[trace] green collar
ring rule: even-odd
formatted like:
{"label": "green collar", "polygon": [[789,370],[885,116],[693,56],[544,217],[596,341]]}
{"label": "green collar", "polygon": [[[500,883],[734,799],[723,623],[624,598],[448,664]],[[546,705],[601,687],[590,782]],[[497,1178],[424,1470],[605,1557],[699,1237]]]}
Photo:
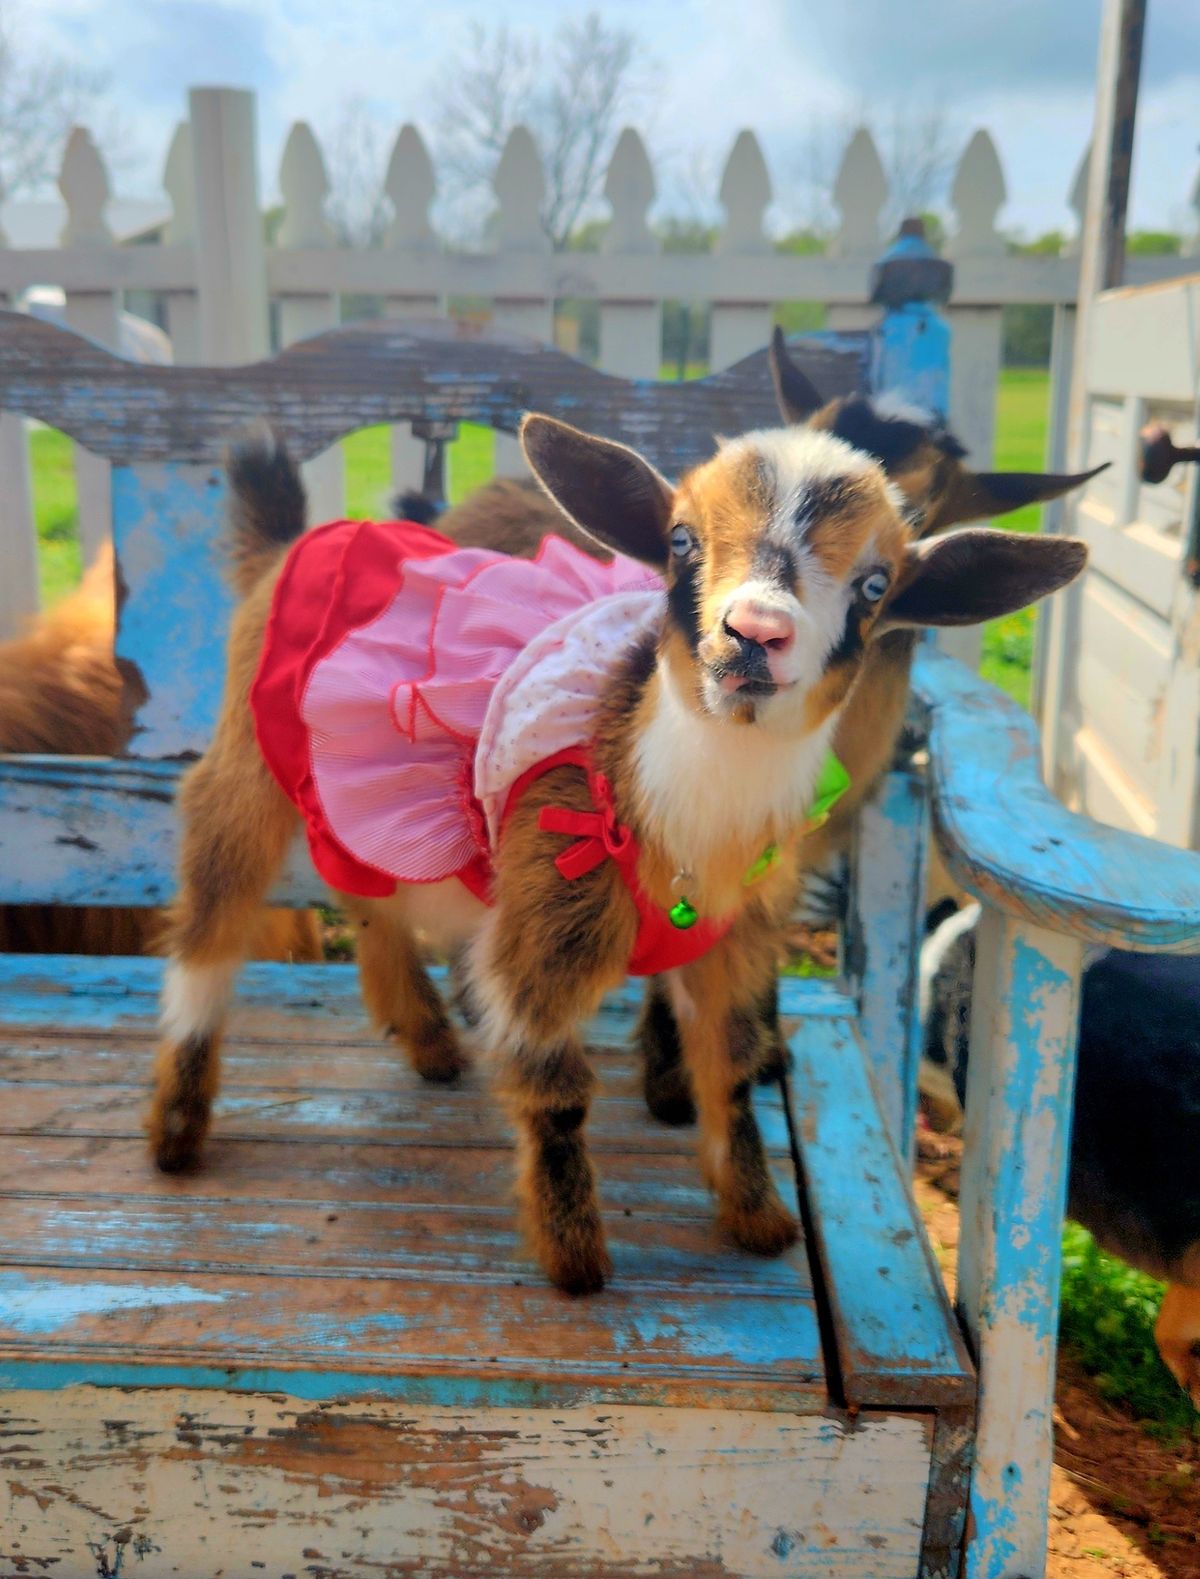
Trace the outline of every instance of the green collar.
{"label": "green collar", "polygon": [[[814,798],[809,808],[802,836],[824,825],[828,820],[834,806],[850,787],[851,779],[844,766],[831,750],[826,753],[816,784]],[[759,880],[777,863],[780,853],[778,844],[770,843],[748,869],[743,878],[744,886],[751,886]],[[675,928],[683,930],[692,927],[700,917],[686,897],[681,897],[667,914]]]}

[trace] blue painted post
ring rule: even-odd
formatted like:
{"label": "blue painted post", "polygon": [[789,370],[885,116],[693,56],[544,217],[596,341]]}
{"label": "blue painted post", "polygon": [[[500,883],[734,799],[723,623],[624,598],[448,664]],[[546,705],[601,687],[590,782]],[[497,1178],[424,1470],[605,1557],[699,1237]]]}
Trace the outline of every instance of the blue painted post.
{"label": "blue painted post", "polygon": [[953,281],[953,264],[938,257],[926,239],[922,220],[912,218],[903,222],[900,233],[875,266],[872,278],[872,300],[885,310],[872,338],[870,378],[874,393],[891,393],[916,406],[945,415],[949,405],[950,329],[936,308],[949,298]]}
{"label": "blue painted post", "polygon": [[970,1502],[966,1579],[1040,1579],[1045,1572],[1062,1228],[1066,1194],[1083,944],[985,906],[977,935],[961,1195],[958,1306],[974,1347],[979,1373],[978,1423]]}
{"label": "blue painted post", "polygon": [[[928,792],[922,773],[911,768],[891,772],[860,814],[855,841],[849,960],[857,981],[862,1039],[883,1115],[902,1158],[910,1155],[914,1134],[920,1042],[917,979],[918,953],[923,927],[928,837]],[[950,295],[953,266],[937,257],[925,239],[920,220],[908,220],[874,269],[871,298],[885,309],[871,341],[870,374],[872,393],[889,393],[913,405],[944,413],[948,397],[950,331],[936,306]]]}

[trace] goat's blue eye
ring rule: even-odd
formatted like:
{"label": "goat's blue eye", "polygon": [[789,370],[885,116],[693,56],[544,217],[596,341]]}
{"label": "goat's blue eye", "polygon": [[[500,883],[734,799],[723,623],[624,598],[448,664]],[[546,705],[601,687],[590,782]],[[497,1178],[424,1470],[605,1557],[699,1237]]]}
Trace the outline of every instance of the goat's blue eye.
{"label": "goat's blue eye", "polygon": [[695,539],[693,534],[687,526],[681,524],[673,527],[670,536],[671,553],[677,557],[683,557],[690,553],[695,547]]}
{"label": "goat's blue eye", "polygon": [[889,583],[887,575],[881,570],[868,575],[861,584],[861,594],[866,601],[873,603],[880,601],[887,591]]}

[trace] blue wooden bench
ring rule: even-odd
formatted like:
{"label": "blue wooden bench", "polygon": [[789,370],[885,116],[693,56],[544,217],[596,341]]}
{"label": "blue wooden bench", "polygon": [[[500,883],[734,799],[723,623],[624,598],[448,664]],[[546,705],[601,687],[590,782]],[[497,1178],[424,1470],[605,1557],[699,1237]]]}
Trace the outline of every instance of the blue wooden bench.
{"label": "blue wooden bench", "polygon": [[[176,1179],[154,1173],[141,1134],[160,979],[159,961],[0,956],[0,1566],[59,1575],[263,1573],[584,1576],[954,1576],[970,1514],[967,1572],[992,1579],[1043,1570],[1060,1233],[1080,951],[1088,940],[1182,950],[1200,944],[1200,861],[1072,818],[1041,788],[1030,721],[969,672],[928,647],[917,662],[916,711],[924,746],[899,762],[861,818],[840,980],[780,983],[794,1063],[789,1082],[758,1097],[765,1140],[805,1222],[805,1243],[776,1263],[744,1257],[717,1240],[688,1137],[652,1123],[637,1095],[627,1046],[637,995],[616,993],[590,1028],[603,1090],[591,1123],[617,1277],[602,1297],[568,1304],[536,1274],[513,1234],[507,1130],[477,1075],[452,1092],[426,1088],[368,1031],[350,966],[255,965],[245,971],[225,1056],[225,1086],[205,1171]],[[446,326],[394,322],[336,331],[247,369],[137,369],[73,335],[0,314],[0,409],[42,418],[111,462],[121,609],[116,652],[141,703],[131,753],[118,761],[0,757],[0,902],[159,905],[173,890],[173,790],[183,763],[205,746],[219,696],[228,601],[219,574],[223,443],[251,417],[267,414],[302,458],[371,421],[484,422],[511,432],[524,407],[555,411],[637,446],[669,474],[706,453],[714,433],[774,422],[764,354],[686,387],[624,384],[528,342]],[[916,953],[929,818],[952,872],[984,901],[964,1183],[959,1322],[948,1306],[907,1183],[916,1082]],[[828,337],[810,349],[808,370],[830,395],[870,377],[865,337]],[[316,903],[322,890],[299,850],[278,902]]]}

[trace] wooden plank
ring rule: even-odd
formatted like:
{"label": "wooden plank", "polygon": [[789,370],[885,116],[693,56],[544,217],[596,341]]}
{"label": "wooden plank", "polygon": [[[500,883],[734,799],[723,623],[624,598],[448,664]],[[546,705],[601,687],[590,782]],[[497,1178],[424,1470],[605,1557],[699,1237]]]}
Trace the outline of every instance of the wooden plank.
{"label": "wooden plank", "polygon": [[[307,459],[361,426],[419,420],[480,422],[513,433],[524,410],[548,409],[594,432],[630,443],[670,475],[712,454],[716,435],[778,422],[764,349],[710,378],[679,383],[614,379],[535,341],[458,322],[384,319],[349,325],[298,343],[269,361],[238,367],[157,367],[124,362],[87,341],[22,314],[1,313],[0,318],[0,409],[39,417],[115,463],[218,463],[233,430],[263,416],[274,423],[298,459]],[[858,389],[865,376],[864,339],[822,340],[795,352],[805,370],[828,397]]]}
{"label": "wooden plank", "polygon": [[1200,858],[1070,814],[1045,788],[1039,775],[1036,729],[1027,715],[965,668],[922,643],[914,667],[914,689],[930,715],[930,768],[935,831],[951,872],[965,887],[1005,912],[1094,943],[1184,953],[1200,950]]}
{"label": "wooden plank", "polygon": [[301,1398],[143,1389],[120,1394],[75,1387],[52,1401],[27,1390],[0,1398],[0,1434],[20,1445],[36,1437],[37,1447],[0,1486],[0,1560],[74,1579],[128,1567],[145,1573],[216,1574],[234,1552],[238,1574],[320,1574],[325,1579],[355,1579],[365,1571],[437,1579],[649,1579],[912,1579],[918,1567],[922,1507],[929,1471],[930,1419],[917,1415],[803,1416],[724,1409],[704,1412],[581,1405],[552,1412],[508,1405],[486,1411],[370,1400],[315,1408]]}
{"label": "wooden plank", "polygon": [[[471,1081],[472,1092],[443,1094],[423,1084],[405,1068],[398,1068],[393,1092],[298,1090],[289,1085],[227,1088],[213,1108],[216,1134],[301,1145],[324,1135],[374,1145],[415,1144],[446,1134],[446,1144],[463,1144],[462,1128],[471,1127],[476,1145],[505,1145],[508,1129],[499,1107],[467,1098],[484,1093],[484,1081]],[[140,1134],[153,1062],[149,1047],[140,1060],[130,1059],[130,1081],[80,1087],[32,1081],[0,1082],[0,1135],[47,1134],[111,1137]],[[598,1154],[610,1149],[663,1153],[695,1150],[693,1133],[663,1126],[652,1119],[640,1098],[612,1098],[596,1103],[588,1128],[589,1143]],[[780,1107],[764,1102],[759,1117],[765,1145],[777,1155],[787,1155],[789,1143],[784,1115]]]}
{"label": "wooden plank", "polygon": [[[155,1035],[164,964],[159,959],[49,956],[0,956],[0,1027],[107,1033],[115,1028],[148,1036]],[[331,963],[301,965],[252,962],[243,967],[238,979],[230,1036],[270,1039],[343,1042],[369,1035],[354,965]],[[802,1017],[841,1017],[853,1012],[855,1002],[834,982],[782,977],[779,982],[780,1012],[785,1022]],[[642,1002],[643,983],[629,979],[608,995],[584,1034],[592,1044],[609,1045],[626,1041]],[[435,966],[430,973],[435,981],[443,982],[445,970]],[[302,1033],[294,1017],[298,1011],[303,1013]]]}
{"label": "wooden plank", "polygon": [[962,1189],[957,1299],[979,1364],[979,1419],[969,1507],[975,1533],[967,1548],[967,1579],[993,1579],[998,1574],[1043,1572],[1051,1463],[1055,1357],[1061,1266],[1061,1233],[1067,1186],[1069,1123],[1073,1095],[1082,946],[1077,942],[985,908],[977,937]]}
{"label": "wooden plank", "polygon": [[830,1306],[841,1382],[847,1403],[864,1405],[922,1400],[963,1404],[973,1396],[974,1378],[912,1200],[906,1169],[902,1167],[867,1078],[862,1050],[851,1025],[834,1023],[807,1026],[791,1040],[795,1087],[800,1096],[799,1135],[804,1191]]}
{"label": "wooden plank", "polygon": [[1088,388],[1099,393],[1156,400],[1176,400],[1193,408],[1200,376],[1200,279],[1194,277],[1147,289],[1110,291],[1094,302],[1086,365]]}
{"label": "wooden plank", "polygon": [[[480,1203],[479,1211],[507,1210],[513,1167],[511,1151],[485,1147],[456,1149],[425,1144],[383,1146],[316,1138],[305,1143],[305,1167],[298,1171],[289,1147],[216,1134],[210,1143],[203,1169],[166,1180],[150,1165],[144,1136],[77,1137],[40,1134],[6,1137],[0,1152],[0,1190],[9,1197],[38,1196],[63,1201],[118,1198],[126,1202],[197,1200],[212,1208],[225,1204],[306,1205],[339,1211],[381,1204],[403,1206],[456,1198]],[[691,1155],[625,1152],[599,1169],[601,1199],[607,1210],[712,1219],[712,1201]]]}
{"label": "wooden plank", "polygon": [[[170,1274],[184,1282],[216,1273],[242,1279],[320,1277],[337,1280],[389,1280],[406,1283],[467,1282],[474,1288],[534,1282],[539,1278],[517,1229],[511,1204],[501,1204],[511,1191],[512,1154],[499,1152],[500,1171],[477,1151],[470,1160],[503,1180],[495,1196],[478,1196],[471,1180],[459,1177],[460,1194],[454,1205],[439,1205],[432,1185],[425,1199],[404,1207],[348,1205],[339,1198],[298,1206],[288,1201],[208,1201],[194,1197],[130,1200],[124,1197],[5,1195],[3,1266],[61,1270]],[[691,1295],[737,1293],[811,1299],[811,1279],[801,1256],[783,1262],[737,1253],[716,1232],[711,1217],[680,1220],[627,1207],[611,1218],[608,1227],[616,1287],[656,1293],[685,1286]]]}
{"label": "wooden plank", "polygon": [[750,1389],[745,1406],[809,1413],[826,1405],[818,1323],[801,1279],[788,1295],[731,1286],[717,1295],[693,1289],[677,1276],[652,1295],[644,1286],[613,1283],[601,1297],[573,1302],[566,1320],[563,1298],[529,1265],[522,1280],[501,1284],[470,1277],[427,1279],[301,1277],[198,1273],[182,1281],[174,1273],[0,1267],[0,1386],[19,1386],[22,1371],[47,1362],[172,1366],[181,1385],[189,1368],[276,1374],[276,1381],[246,1380],[255,1389],[287,1389],[288,1371],[324,1376],[324,1397],[337,1397],[354,1377],[377,1377],[380,1390],[403,1398],[411,1380],[450,1380],[441,1400],[452,1398],[454,1377],[492,1376],[554,1391],[558,1383],[599,1386],[615,1399],[629,1387],[648,1397],[706,1407],[729,1403],[729,1392]]}

